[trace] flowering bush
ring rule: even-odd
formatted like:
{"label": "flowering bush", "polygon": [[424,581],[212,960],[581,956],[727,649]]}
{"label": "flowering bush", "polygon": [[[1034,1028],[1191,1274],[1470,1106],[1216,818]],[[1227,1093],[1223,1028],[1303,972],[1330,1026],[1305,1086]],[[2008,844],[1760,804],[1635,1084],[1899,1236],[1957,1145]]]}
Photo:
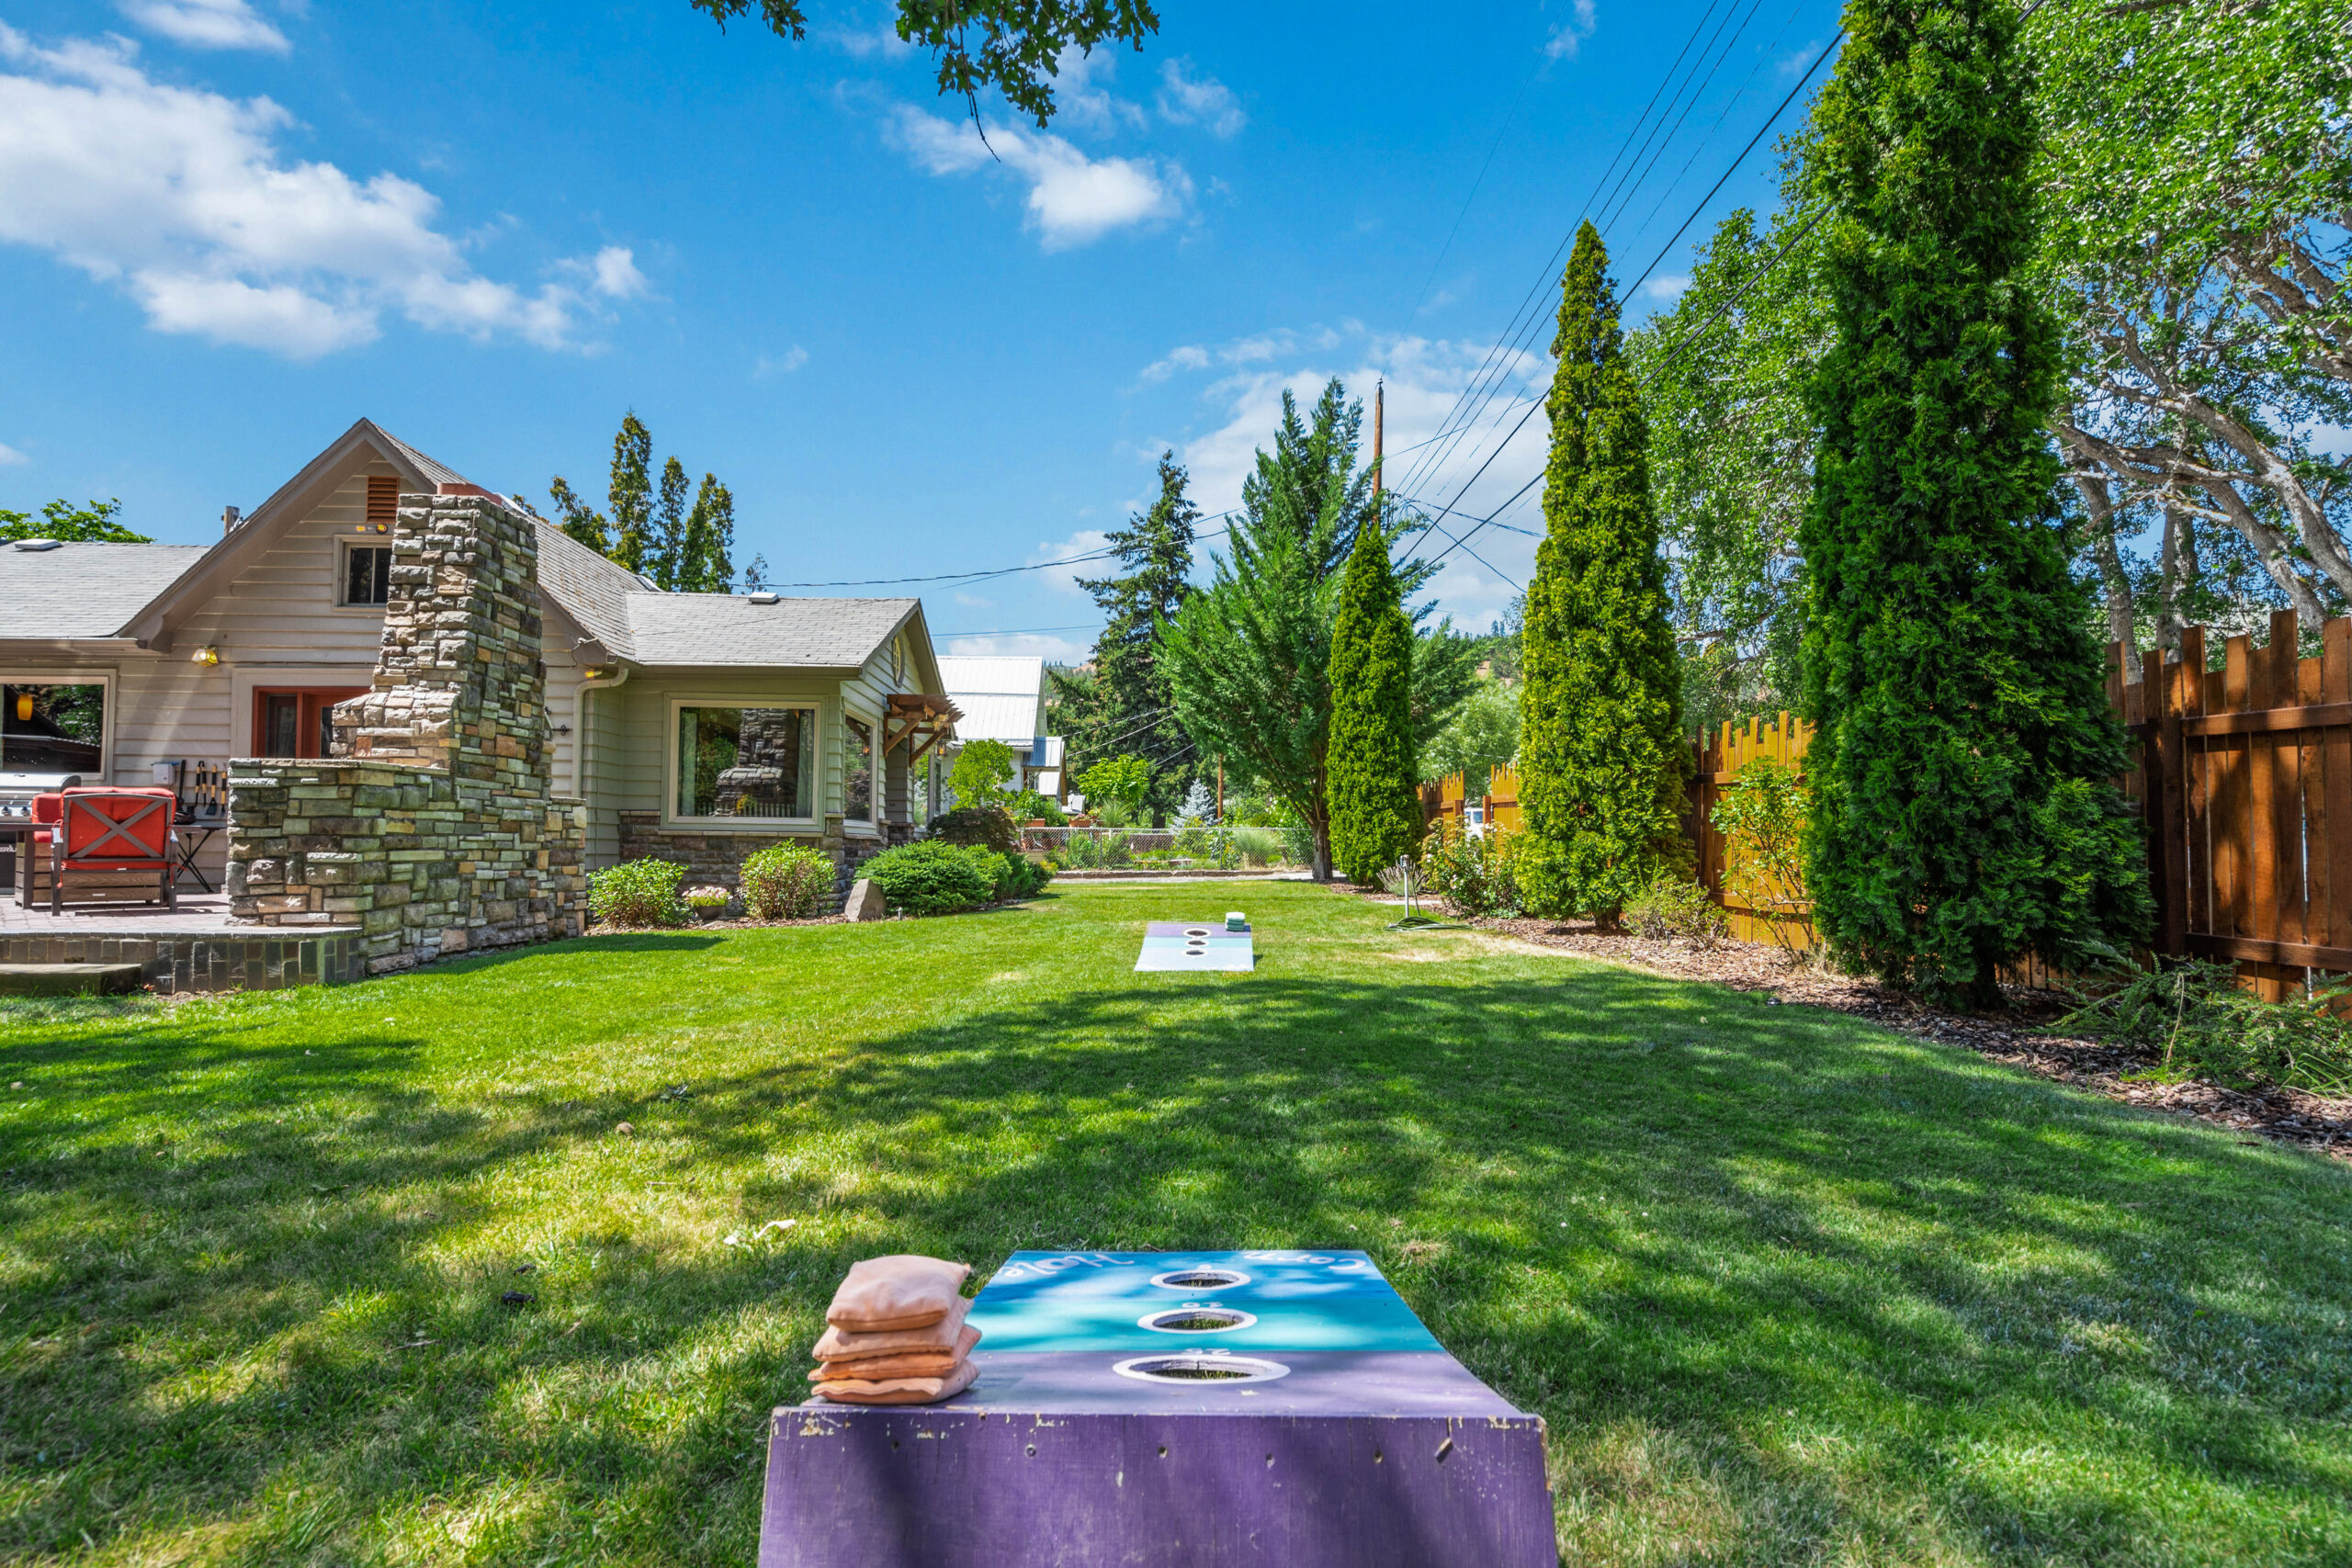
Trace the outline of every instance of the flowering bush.
{"label": "flowering bush", "polygon": [[804,844],[776,844],[758,851],[743,859],[741,873],[741,889],[749,914],[759,919],[801,919],[813,918],[835,883],[835,867],[830,857]]}

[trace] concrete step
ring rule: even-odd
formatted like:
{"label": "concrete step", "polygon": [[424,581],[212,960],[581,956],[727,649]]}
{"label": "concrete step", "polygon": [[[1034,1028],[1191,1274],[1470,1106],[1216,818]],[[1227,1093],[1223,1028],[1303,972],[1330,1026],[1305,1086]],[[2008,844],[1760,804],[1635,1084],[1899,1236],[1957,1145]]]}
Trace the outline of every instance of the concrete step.
{"label": "concrete step", "polygon": [[40,996],[99,995],[135,991],[141,984],[142,966],[130,963],[0,963],[0,996],[33,997]]}

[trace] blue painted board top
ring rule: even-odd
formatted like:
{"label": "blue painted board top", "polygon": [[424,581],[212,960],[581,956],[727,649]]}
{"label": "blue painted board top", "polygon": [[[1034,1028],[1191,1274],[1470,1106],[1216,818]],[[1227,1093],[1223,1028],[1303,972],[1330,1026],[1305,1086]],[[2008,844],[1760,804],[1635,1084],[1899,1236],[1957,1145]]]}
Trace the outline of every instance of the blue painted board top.
{"label": "blue painted board top", "polygon": [[[1132,1354],[1208,1348],[1262,1352],[1443,1353],[1440,1346],[1362,1250],[1138,1253],[1016,1251],[976,1298],[967,1321],[981,1331],[985,1351],[1123,1351]],[[1173,1332],[1149,1326],[1149,1319],[1190,1308],[1220,1309],[1245,1321],[1211,1332]]]}

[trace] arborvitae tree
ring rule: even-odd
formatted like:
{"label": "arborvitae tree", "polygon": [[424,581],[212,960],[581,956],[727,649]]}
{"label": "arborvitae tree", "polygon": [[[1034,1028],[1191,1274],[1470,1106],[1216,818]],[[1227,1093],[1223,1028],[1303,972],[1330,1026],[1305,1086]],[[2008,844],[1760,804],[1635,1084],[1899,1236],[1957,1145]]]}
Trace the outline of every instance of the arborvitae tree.
{"label": "arborvitae tree", "polygon": [[1531,911],[1557,916],[1584,911],[1611,925],[1624,904],[1665,870],[1688,870],[1692,855],[1679,826],[1692,760],[1679,723],[1680,683],[1666,574],[1649,497],[1645,428],[1639,395],[1622,355],[1620,323],[1601,239],[1589,221],[1580,227],[1565,275],[1555,350],[1557,365],[1547,407],[1553,435],[1544,500],[1546,528],[1524,608],[1521,796],[1524,824],[1518,883]]}
{"label": "arborvitae tree", "polygon": [[2055,400],[2058,342],[2048,310],[2013,277],[2031,255],[2036,222],[2027,169],[2036,143],[2012,0],[1851,0],[1849,41],[1815,115],[1830,225],[1826,264],[1838,336],[1810,391],[1823,432],[1802,540],[1809,586],[1804,667],[1808,709],[1820,728],[1805,762],[1814,795],[1806,873],[1816,927],[1848,964],[1937,995],[1996,1004],[1996,966],[2030,949],[2062,968],[2082,968],[2127,946],[2148,921],[2143,852],[2109,781],[2126,770],[2126,739],[2105,704],[2086,589],[2068,571],[2045,422]]}
{"label": "arborvitae tree", "polygon": [[1331,637],[1329,665],[1331,705],[1329,778],[1331,853],[1338,869],[1352,882],[1366,885],[1419,847],[1423,823],[1418,795],[1412,699],[1413,629],[1402,604],[1384,529],[1362,528],[1342,580]]}

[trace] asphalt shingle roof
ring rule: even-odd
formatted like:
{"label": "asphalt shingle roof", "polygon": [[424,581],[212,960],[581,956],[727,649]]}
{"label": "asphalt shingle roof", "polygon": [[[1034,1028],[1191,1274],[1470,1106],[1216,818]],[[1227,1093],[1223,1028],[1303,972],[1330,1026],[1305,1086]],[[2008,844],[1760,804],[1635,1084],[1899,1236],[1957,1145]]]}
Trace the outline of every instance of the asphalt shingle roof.
{"label": "asphalt shingle roof", "polygon": [[647,666],[745,666],[844,669],[861,666],[920,605],[916,599],[790,598],[765,604],[740,595],[649,592],[628,594],[626,604],[631,636],[630,658]]}
{"label": "asphalt shingle roof", "polygon": [[111,637],[207,551],[204,546],[67,542],[47,551],[18,550],[13,543],[0,543],[0,638],[74,638]]}
{"label": "asphalt shingle roof", "polygon": [[613,655],[628,659],[634,651],[628,602],[631,595],[646,592],[645,584],[631,572],[562,532],[561,527],[541,521],[536,528],[538,549],[537,580],[544,593],[560,606],[587,635],[594,637]]}

